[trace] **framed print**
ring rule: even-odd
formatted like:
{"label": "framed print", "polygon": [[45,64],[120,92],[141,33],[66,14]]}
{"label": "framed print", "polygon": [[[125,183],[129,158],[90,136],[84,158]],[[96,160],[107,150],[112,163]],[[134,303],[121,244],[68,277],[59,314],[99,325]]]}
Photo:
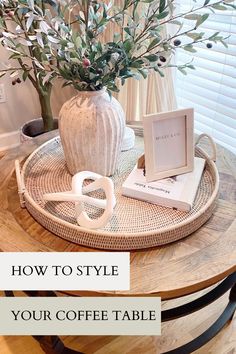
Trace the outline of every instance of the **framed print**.
{"label": "framed print", "polygon": [[147,182],[153,181],[177,175],[193,171],[194,164],[194,135],[193,131],[194,127],[193,119],[194,113],[192,108],[187,108],[169,112],[146,115],[143,120],[144,132],[145,156],[145,169]]}

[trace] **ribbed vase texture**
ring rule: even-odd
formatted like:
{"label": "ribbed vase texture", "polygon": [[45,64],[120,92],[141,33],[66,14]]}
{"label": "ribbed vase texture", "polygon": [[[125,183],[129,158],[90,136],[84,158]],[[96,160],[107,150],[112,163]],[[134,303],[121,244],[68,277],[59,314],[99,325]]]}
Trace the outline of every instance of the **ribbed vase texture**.
{"label": "ribbed vase texture", "polygon": [[78,172],[83,171],[92,171],[100,174],[104,176],[109,176],[115,173],[123,139],[125,124],[125,118],[123,110],[119,102],[114,98],[111,99],[105,90],[91,92],[81,92],[63,105],[59,115],[59,131],[66,161],[69,172],[73,175]]}

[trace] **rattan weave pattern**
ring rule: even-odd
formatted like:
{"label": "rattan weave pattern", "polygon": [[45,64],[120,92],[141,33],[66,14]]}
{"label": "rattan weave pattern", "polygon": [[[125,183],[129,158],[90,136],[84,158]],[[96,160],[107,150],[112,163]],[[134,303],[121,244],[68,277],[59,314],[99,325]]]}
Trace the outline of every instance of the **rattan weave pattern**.
{"label": "rattan weave pattern", "polygon": [[[54,138],[35,151],[27,160],[24,166],[22,175],[26,191],[24,196],[27,209],[39,223],[58,236],[79,244],[102,249],[126,250],[146,248],[161,245],[178,240],[188,235],[197,229],[208,220],[212,213],[217,199],[218,185],[218,175],[215,165],[212,161],[207,160],[206,166],[197,195],[193,209],[189,212],[182,212],[129,198],[121,196],[121,188],[122,184],[134,166],[143,151],[143,141],[142,137],[136,137],[136,144],[134,149],[121,153],[118,168],[115,174],[112,178],[114,182],[117,201],[113,216],[104,229],[94,230],[85,229],[77,225],[74,210],[73,203],[67,202],[45,202],[42,197],[44,193],[64,191],[71,189],[71,176],[67,170],[61,145],[59,138]],[[101,211],[93,207],[86,207],[90,217],[97,217]],[[204,153],[200,148],[196,148],[196,156],[206,157]],[[102,190],[91,193],[96,197],[103,198]]]}

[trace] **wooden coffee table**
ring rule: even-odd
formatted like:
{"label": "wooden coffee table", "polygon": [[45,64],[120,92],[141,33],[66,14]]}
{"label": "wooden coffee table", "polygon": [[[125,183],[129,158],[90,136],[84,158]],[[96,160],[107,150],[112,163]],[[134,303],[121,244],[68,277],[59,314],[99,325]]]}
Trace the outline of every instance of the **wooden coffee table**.
{"label": "wooden coffee table", "polygon": [[[218,159],[217,163],[220,174],[220,193],[217,207],[213,215],[207,223],[192,235],[178,242],[161,247],[145,250],[131,252],[131,290],[124,292],[66,292],[66,294],[80,296],[86,295],[135,296],[161,296],[162,300],[175,299],[207,288],[216,285],[214,288],[198,299],[170,310],[162,311],[162,321],[168,321],[199,310],[214,301],[226,292],[231,289],[228,305],[213,325],[201,335],[187,344],[165,353],[181,354],[190,353],[199,348],[215,336],[233,315],[236,308],[236,157],[225,149],[218,147]],[[20,148],[10,151],[0,162],[0,247],[3,252],[11,251],[37,251],[79,252],[92,250],[69,242],[54,235],[46,230],[31,217],[27,210],[21,209],[18,197],[15,176],[11,176],[14,169],[13,161],[16,157],[22,159],[43,142],[55,136],[57,132],[47,134]],[[59,337],[35,337],[47,353],[77,353],[65,347]],[[53,292],[27,292],[31,295],[55,296]],[[8,296],[14,294],[7,292]]]}

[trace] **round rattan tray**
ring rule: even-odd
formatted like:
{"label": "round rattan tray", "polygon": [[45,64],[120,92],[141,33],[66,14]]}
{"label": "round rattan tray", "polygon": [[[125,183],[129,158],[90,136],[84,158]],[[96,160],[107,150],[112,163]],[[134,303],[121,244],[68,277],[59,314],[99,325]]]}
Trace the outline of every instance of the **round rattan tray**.
{"label": "round rattan tray", "polygon": [[[217,200],[219,185],[218,173],[215,164],[201,148],[196,147],[195,155],[206,159],[206,165],[192,210],[188,212],[179,211],[140,201],[126,197],[121,195],[121,186],[134,166],[143,151],[143,138],[137,136],[135,148],[121,153],[117,170],[113,178],[117,203],[112,218],[103,229],[92,230],[80,227],[76,222],[73,202],[45,202],[42,194],[71,190],[71,176],[67,169],[59,136],[42,145],[29,156],[23,167],[21,177],[24,204],[32,216],[42,225],[56,235],[75,243],[95,248],[115,250],[127,250],[147,248],[162,245],[176,241],[187,236],[196,230],[207,221],[212,214]],[[102,211],[88,205],[87,211],[91,217],[98,217]],[[103,192],[100,190],[92,193],[96,198],[103,198]]]}

